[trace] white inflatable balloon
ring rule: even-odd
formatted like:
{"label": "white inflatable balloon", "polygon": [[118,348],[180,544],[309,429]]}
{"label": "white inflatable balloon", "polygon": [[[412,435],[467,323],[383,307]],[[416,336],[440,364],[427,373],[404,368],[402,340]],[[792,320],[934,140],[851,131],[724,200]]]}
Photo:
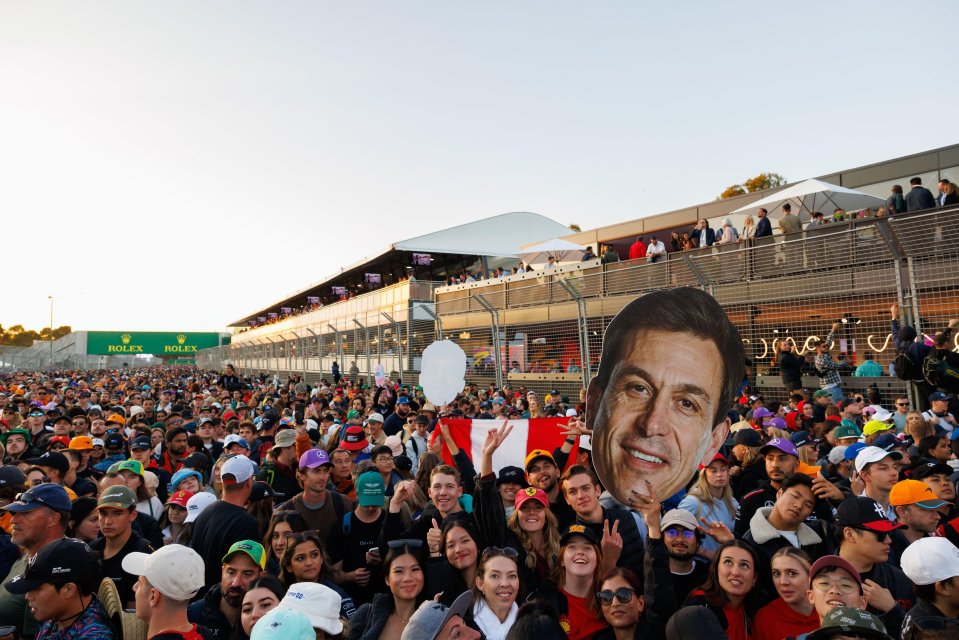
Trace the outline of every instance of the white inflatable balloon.
{"label": "white inflatable balloon", "polygon": [[456,343],[448,340],[435,341],[423,351],[422,360],[422,372],[419,380],[425,394],[433,405],[447,405],[465,388],[466,354]]}

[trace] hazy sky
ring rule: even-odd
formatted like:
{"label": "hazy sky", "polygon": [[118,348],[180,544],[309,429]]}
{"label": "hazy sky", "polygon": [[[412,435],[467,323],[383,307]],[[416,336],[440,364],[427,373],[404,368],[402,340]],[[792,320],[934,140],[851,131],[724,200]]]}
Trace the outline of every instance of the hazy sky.
{"label": "hazy sky", "polygon": [[55,297],[55,322],[79,329],[213,330],[398,240],[499,213],[526,209],[587,229],[711,200],[726,186],[768,169],[796,180],[957,142],[956,2],[563,2],[375,2],[268,1],[62,2],[0,1],[0,213],[6,292],[0,299],[0,324],[47,325],[49,294]]}

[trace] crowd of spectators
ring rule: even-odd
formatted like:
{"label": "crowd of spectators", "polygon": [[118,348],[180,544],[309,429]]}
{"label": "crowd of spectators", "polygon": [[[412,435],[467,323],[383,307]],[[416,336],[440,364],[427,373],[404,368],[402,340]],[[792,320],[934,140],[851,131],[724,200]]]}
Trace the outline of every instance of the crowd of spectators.
{"label": "crowd of spectators", "polygon": [[[0,578],[0,626],[12,625],[15,638],[123,638],[98,595],[101,577],[144,622],[149,638],[404,638],[714,638],[779,640],[795,637],[920,638],[959,626],[959,509],[956,492],[959,444],[955,390],[948,377],[922,383],[928,408],[912,407],[907,396],[846,393],[833,365],[836,326],[814,349],[821,388],[807,390],[787,345],[779,355],[787,401],[768,401],[745,384],[730,411],[730,436],[679,493],[626,507],[604,490],[593,468],[590,431],[584,420],[586,396],[470,385],[447,407],[432,406],[421,388],[387,378],[382,385],[366,384],[353,369],[311,385],[298,378],[242,377],[228,365],[222,373],[165,366],[129,371],[24,372],[0,376]],[[493,464],[516,419],[540,419],[566,437],[558,448],[528,452],[522,467]],[[455,417],[492,421],[477,452],[461,450],[448,425]],[[902,351],[910,350],[908,327],[898,327]],[[935,343],[944,345],[957,322],[951,322]]]}

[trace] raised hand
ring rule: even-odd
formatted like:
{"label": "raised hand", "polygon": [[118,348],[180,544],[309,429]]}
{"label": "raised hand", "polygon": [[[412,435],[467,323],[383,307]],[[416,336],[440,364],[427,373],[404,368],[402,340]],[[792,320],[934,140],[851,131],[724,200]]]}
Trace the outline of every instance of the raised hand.
{"label": "raised hand", "polygon": [[560,425],[559,427],[564,435],[568,437],[576,437],[584,435],[591,436],[592,434],[592,430],[588,428],[583,420],[580,417],[576,416],[570,418],[567,425]]}
{"label": "raised hand", "polygon": [[482,451],[484,455],[492,455],[501,445],[511,432],[513,428],[509,423],[509,419],[505,418],[499,429],[492,429],[487,432]]}
{"label": "raised hand", "polygon": [[442,537],[442,533],[439,525],[436,519],[432,518],[432,526],[427,533],[427,544],[431,555],[440,555],[440,546]]}
{"label": "raised hand", "polygon": [[605,520],[603,526],[603,533],[601,541],[602,563],[602,567],[604,573],[616,567],[623,550],[623,542],[622,537],[618,532],[618,527],[619,521],[614,521],[611,528],[609,520]]}
{"label": "raised hand", "polygon": [[734,539],[734,536],[726,524],[718,520],[709,520],[702,517],[700,528],[703,533],[710,536],[719,543],[723,544]]}

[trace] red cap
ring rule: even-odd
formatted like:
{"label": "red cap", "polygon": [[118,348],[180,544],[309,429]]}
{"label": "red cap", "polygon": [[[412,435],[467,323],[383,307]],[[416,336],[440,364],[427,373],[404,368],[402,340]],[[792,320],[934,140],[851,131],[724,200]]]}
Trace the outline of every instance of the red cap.
{"label": "red cap", "polygon": [[514,506],[516,510],[519,510],[524,503],[530,500],[535,500],[539,502],[547,509],[549,509],[549,505],[548,500],[544,491],[540,489],[532,487],[528,487],[517,493],[514,502]]}

